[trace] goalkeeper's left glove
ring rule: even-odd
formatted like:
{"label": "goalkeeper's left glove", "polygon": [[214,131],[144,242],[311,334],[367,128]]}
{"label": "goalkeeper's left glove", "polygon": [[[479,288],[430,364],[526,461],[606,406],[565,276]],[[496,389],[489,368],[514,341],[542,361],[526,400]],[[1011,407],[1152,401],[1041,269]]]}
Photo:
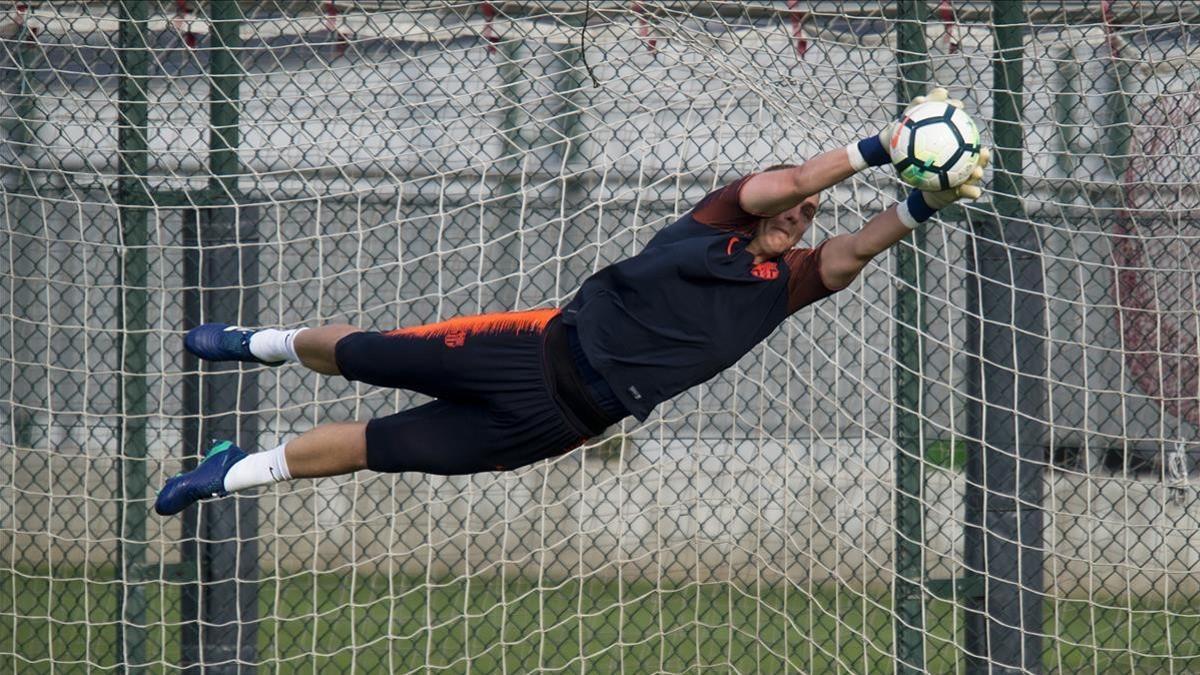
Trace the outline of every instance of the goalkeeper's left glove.
{"label": "goalkeeper's left glove", "polygon": [[983,193],[979,185],[985,168],[990,160],[990,148],[981,148],[978,163],[967,180],[962,184],[953,188],[937,191],[927,191],[913,190],[905,201],[900,203],[897,212],[902,223],[911,229],[929,219],[937,211],[961,199],[978,199]]}
{"label": "goalkeeper's left glove", "polygon": [[[887,149],[897,128],[897,123],[893,121],[885,126],[877,135],[870,136],[850,145],[846,146],[851,165],[856,172],[864,170],[869,167],[886,165],[892,161]],[[961,100],[949,98],[948,91],[942,87],[937,87],[929,92],[928,96],[919,96],[913,99],[906,107],[899,119],[903,119],[905,115],[912,108],[928,101],[943,101],[958,108],[962,108],[963,104]]]}

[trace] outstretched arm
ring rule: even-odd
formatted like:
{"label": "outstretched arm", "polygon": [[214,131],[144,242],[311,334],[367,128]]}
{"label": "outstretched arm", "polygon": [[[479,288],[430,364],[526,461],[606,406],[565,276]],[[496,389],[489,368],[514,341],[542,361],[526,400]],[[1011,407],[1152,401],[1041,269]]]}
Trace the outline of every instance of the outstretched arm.
{"label": "outstretched arm", "polygon": [[[740,205],[749,214],[764,217],[771,217],[792,208],[810,196],[830,187],[867,168],[888,164],[892,161],[886,148],[896,130],[895,122],[886,125],[882,131],[845,147],[825,152],[795,167],[760,173],[749,179],[741,190]],[[943,101],[961,107],[961,101],[949,99],[947,89],[939,87],[931,91],[929,96],[918,96],[909,104],[910,108],[928,100]]]}
{"label": "outstretched arm", "polygon": [[808,197],[830,187],[871,166],[879,166],[891,162],[881,137],[893,132],[890,124],[888,128],[881,136],[872,136],[846,147],[825,152],[805,162],[799,166],[760,173],[750,178],[742,188],[740,199],[742,208],[752,214],[764,217],[774,216],[795,206]]}
{"label": "outstretched arm", "polygon": [[937,192],[922,192],[914,189],[907,199],[874,216],[856,233],[835,236],[826,242],[821,255],[819,272],[826,287],[832,290],[839,290],[849,285],[871,259],[902,239],[937,211],[961,199],[976,199],[983,193],[978,186],[990,157],[990,151],[985,147],[981,152],[979,163],[966,183],[957,187]]}
{"label": "outstretched arm", "polygon": [[871,259],[908,235],[912,230],[901,222],[898,212],[900,204],[896,204],[872,218],[856,233],[839,235],[829,239],[822,250],[819,272],[824,285],[832,291],[848,287]]}
{"label": "outstretched arm", "polygon": [[765,217],[774,216],[795,206],[808,197],[836,184],[856,173],[844,148],[839,148],[821,154],[796,167],[759,173],[748,180],[742,189],[740,199],[743,209],[752,214]]}

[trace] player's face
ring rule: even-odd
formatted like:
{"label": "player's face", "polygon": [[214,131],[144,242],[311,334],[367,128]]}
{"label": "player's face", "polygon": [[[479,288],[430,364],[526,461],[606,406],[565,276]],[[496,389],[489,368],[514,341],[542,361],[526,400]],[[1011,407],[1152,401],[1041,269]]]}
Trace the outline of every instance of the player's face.
{"label": "player's face", "polygon": [[759,242],[757,247],[767,258],[783,254],[797,244],[811,224],[819,203],[819,195],[812,195],[791,209],[761,221],[755,239]]}

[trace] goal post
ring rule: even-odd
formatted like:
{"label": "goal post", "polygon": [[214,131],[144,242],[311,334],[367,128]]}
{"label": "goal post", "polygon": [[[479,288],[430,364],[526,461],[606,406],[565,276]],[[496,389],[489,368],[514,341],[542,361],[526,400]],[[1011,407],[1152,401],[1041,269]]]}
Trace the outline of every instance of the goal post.
{"label": "goal post", "polygon": [[[27,2],[0,9],[0,641],[0,671],[666,672],[1186,672],[1200,668],[1200,534],[1195,481],[1200,465],[1199,187],[1191,167],[1200,138],[1200,12],[1184,3],[798,0],[794,2],[373,1],[125,2]],[[948,209],[871,264],[851,287],[800,311],[727,372],[563,456],[514,471],[459,477],[375,473],[286,483],[161,519],[150,511],[156,488],[199,456],[208,435],[232,436],[252,450],[272,448],[319,423],[382,416],[427,399],[288,368],[209,368],[182,354],[182,332],[200,320],[294,327],[341,321],[384,330],[481,312],[563,306],[591,273],[633,254],[711,189],[769,164],[801,160],[878,130],[912,97],[937,84],[964,100],[996,154],[983,199]],[[892,171],[878,169],[826,191],[806,246],[854,230],[905,193]]]}

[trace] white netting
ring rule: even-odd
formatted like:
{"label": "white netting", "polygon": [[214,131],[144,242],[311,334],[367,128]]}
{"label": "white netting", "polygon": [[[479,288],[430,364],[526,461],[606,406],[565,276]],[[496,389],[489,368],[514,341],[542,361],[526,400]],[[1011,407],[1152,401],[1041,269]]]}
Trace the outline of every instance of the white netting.
{"label": "white netting", "polygon": [[[40,2],[6,8],[0,26],[4,143],[0,145],[0,372],[0,666],[17,672],[108,671],[126,664],[175,671],[199,658],[229,667],[239,660],[272,670],[698,672],[881,672],[900,659],[942,673],[973,663],[1020,669],[999,646],[980,648],[966,633],[980,583],[967,569],[964,453],[984,440],[969,420],[979,367],[973,345],[990,318],[973,309],[977,251],[996,241],[987,197],[877,259],[852,287],[801,312],[727,373],[564,457],[509,473],[460,478],[373,474],[281,485],[249,499],[234,533],[193,519],[146,516],[156,489],[214,429],[264,449],[322,422],[373,417],[420,402],[419,397],[316,376],[294,367],[202,375],[180,353],[186,317],[288,326],[338,321],[389,329],[470,313],[563,305],[591,271],[630,255],[711,188],[767,164],[802,159],[875,131],[897,111],[899,18],[872,2],[438,2],[149,3],[144,22],[130,23],[116,4]],[[1045,495],[1042,624],[1014,627],[1040,639],[1043,669],[1073,673],[1200,669],[1200,562],[1194,478],[1198,462],[1197,153],[1200,68],[1196,10],[1185,3],[1025,2],[1023,217],[1038,241],[1042,289],[1025,299],[1044,313],[1044,372],[1027,373],[1047,398],[1037,444]],[[928,78],[963,98],[991,143],[995,33],[989,3],[948,1],[923,24]],[[855,229],[898,196],[895,176],[879,169],[829,191],[806,244]],[[922,559],[917,578],[918,656],[897,637],[897,539],[916,537]],[[920,457],[897,440],[898,372],[917,373]],[[233,125],[208,73],[221,65],[221,32],[237,36],[238,89]],[[893,515],[904,465],[918,465],[924,528],[914,535]],[[897,354],[896,299],[920,296],[920,354]],[[920,258],[920,290],[896,275],[898,251]],[[237,164],[209,147],[214,132],[236,147]]]}

